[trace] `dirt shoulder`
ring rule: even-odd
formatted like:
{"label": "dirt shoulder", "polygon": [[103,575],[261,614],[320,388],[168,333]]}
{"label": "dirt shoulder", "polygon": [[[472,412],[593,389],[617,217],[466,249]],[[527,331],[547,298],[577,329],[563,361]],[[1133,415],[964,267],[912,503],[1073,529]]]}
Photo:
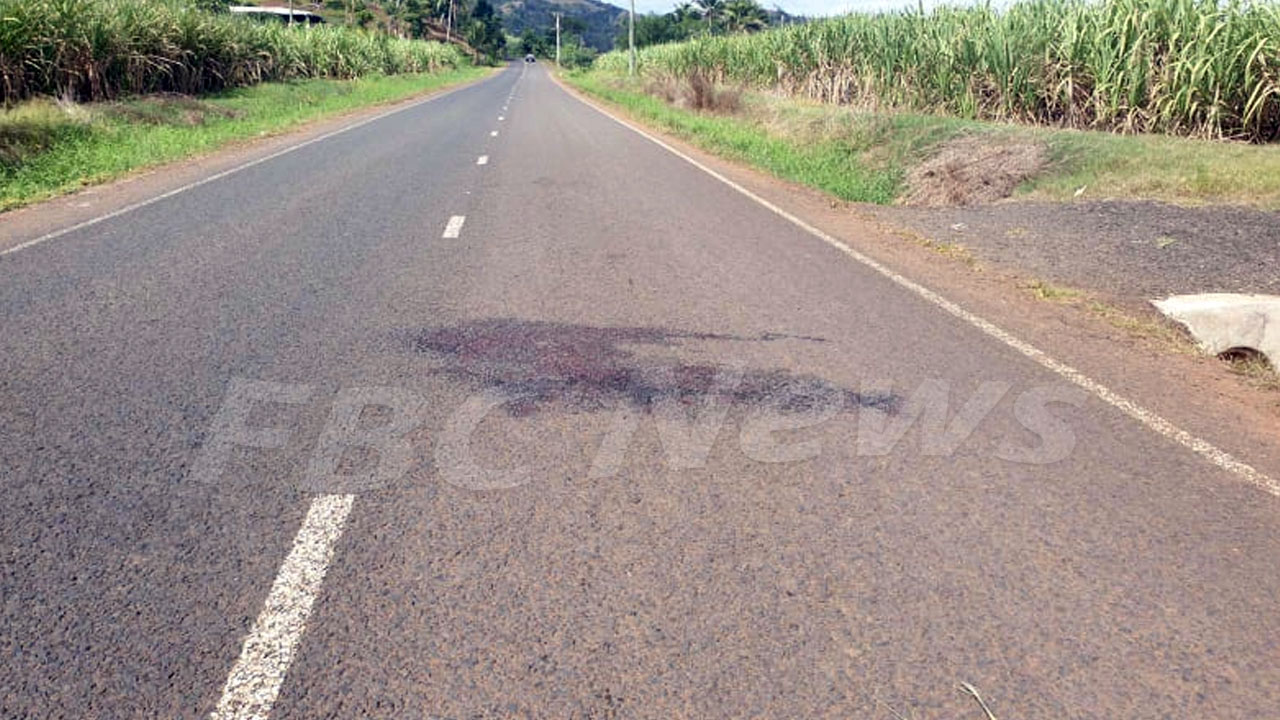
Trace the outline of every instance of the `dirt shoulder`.
{"label": "dirt shoulder", "polygon": [[[1047,301],[1026,289],[1035,274],[989,263],[914,232],[897,219],[880,215],[881,208],[836,201],[828,194],[719,158],[671,135],[646,127],[646,131],[753,193],[872,258],[1023,339],[1123,395],[1273,476],[1280,474],[1280,393],[1260,390],[1244,378],[1231,374],[1219,360],[1194,353],[1182,334],[1159,320],[1092,311],[1082,304]],[[567,87],[567,91],[603,111],[635,124],[635,119]]]}
{"label": "dirt shoulder", "polygon": [[1067,203],[1025,202],[1018,201],[963,207],[867,207],[878,219],[905,226],[938,242],[959,243],[982,261],[1014,268],[1057,283],[1139,301],[1174,294],[1209,292],[1228,292],[1280,294],[1280,213],[1233,207],[1184,207],[1152,202],[1095,201]]}

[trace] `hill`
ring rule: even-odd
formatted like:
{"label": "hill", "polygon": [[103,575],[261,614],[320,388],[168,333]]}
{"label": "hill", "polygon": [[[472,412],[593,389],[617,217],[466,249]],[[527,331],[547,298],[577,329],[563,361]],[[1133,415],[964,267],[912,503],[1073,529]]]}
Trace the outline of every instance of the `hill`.
{"label": "hill", "polygon": [[569,18],[578,19],[585,27],[582,36],[585,44],[601,51],[612,49],[617,26],[627,14],[625,9],[598,0],[511,0],[497,4],[506,31],[514,35],[520,35],[527,28],[531,28],[536,32],[541,33],[555,26],[554,14],[558,12]]}

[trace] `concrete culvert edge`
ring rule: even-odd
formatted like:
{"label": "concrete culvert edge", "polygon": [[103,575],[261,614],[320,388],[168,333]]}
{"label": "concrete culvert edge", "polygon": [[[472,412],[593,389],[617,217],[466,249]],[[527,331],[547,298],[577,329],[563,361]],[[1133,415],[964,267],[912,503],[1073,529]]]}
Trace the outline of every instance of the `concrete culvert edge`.
{"label": "concrete culvert edge", "polygon": [[1280,296],[1241,294],[1214,293],[1210,294],[1174,296],[1152,303],[1166,316],[1184,325],[1206,352],[1228,359],[1246,359],[1249,352],[1264,358],[1274,367],[1280,359]]}

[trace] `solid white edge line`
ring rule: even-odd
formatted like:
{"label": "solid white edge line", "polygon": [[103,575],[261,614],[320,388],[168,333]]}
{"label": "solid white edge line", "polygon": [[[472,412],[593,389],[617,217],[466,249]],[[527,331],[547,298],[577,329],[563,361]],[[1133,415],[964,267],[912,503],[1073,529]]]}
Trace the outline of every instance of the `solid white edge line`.
{"label": "solid white edge line", "polygon": [[295,537],[291,551],[282,564],[261,611],[244,642],[240,656],[230,672],[218,703],[210,715],[210,720],[265,720],[269,717],[298,646],[353,504],[354,494],[315,496]]}
{"label": "solid white edge line", "polygon": [[645,131],[562,87],[562,91],[592,109],[655,144],[716,179],[758,204],[914,294],[1008,346],[1124,413],[1156,433],[1185,447],[1220,468],[1236,474],[1249,483],[1280,498],[1280,483],[1250,465],[1183,429],[1154,412],[1118,394],[1069,365],[1057,360],[1038,348],[942,296],[936,292],[899,274],[891,269],[762,197]]}
{"label": "solid white edge line", "polygon": [[109,213],[54,231],[7,249],[0,250],[0,257],[8,255],[120,216],[261,164],[369,124],[442,98],[469,87],[473,84],[468,83],[413,102],[282,149],[267,155],[138,202],[127,205]]}
{"label": "solid white edge line", "polygon": [[447,223],[441,238],[448,239],[454,239],[458,238],[466,218],[460,215],[455,215],[450,218]]}
{"label": "solid white edge line", "polygon": [[489,160],[489,155],[482,155],[477,158],[477,165],[486,165]]}

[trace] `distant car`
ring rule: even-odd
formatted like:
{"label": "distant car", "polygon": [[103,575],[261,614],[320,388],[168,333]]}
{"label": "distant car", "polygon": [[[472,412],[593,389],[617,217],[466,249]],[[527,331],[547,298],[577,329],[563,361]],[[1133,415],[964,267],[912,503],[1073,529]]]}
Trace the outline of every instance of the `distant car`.
{"label": "distant car", "polygon": [[525,63],[532,63],[536,61],[534,54],[530,53],[525,56]]}

